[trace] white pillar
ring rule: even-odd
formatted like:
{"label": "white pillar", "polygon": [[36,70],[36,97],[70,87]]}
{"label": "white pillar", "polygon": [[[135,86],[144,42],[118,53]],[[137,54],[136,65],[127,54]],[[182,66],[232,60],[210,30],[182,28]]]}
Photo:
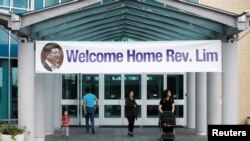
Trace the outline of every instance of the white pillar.
{"label": "white pillar", "polygon": [[195,73],[191,72],[188,72],[187,75],[187,128],[195,128]]}
{"label": "white pillar", "polygon": [[61,127],[61,118],[62,114],[61,107],[62,91],[62,75],[60,74],[55,74],[54,77],[54,81],[55,87],[54,92],[55,90],[54,105],[54,128],[57,129]]}
{"label": "white pillar", "polygon": [[195,116],[196,122],[195,124],[196,132],[198,135],[206,135],[207,133],[207,87],[207,82],[206,73],[204,72],[197,72],[195,78],[195,89],[196,95],[195,102],[196,106],[195,110],[196,110]]}
{"label": "white pillar", "polygon": [[238,65],[237,60],[238,62],[237,44],[235,43],[224,43],[222,44],[223,62],[223,81],[222,108],[222,123],[225,124],[238,124]]}
{"label": "white pillar", "polygon": [[35,77],[35,127],[36,127],[35,131],[35,135],[36,141],[45,141],[45,124],[44,119],[45,121],[44,102],[44,96],[45,92],[44,85],[44,76],[47,74],[36,74]]}
{"label": "white pillar", "polygon": [[34,101],[35,103],[34,88],[34,63],[35,65],[34,56],[34,43],[21,43],[19,44],[18,53],[18,124],[21,126],[26,126],[30,133],[28,137],[28,141],[34,141],[35,129],[35,107]]}
{"label": "white pillar", "polygon": [[208,73],[207,74],[207,110],[207,120],[208,124],[221,124],[222,122],[222,105],[221,101],[222,95],[222,74],[220,73],[214,72],[210,72]]}
{"label": "white pillar", "polygon": [[54,88],[54,82],[53,75],[55,74],[46,74],[45,77],[45,89],[44,87],[45,91],[45,130],[46,134],[53,134],[54,130],[54,90],[58,88]]}

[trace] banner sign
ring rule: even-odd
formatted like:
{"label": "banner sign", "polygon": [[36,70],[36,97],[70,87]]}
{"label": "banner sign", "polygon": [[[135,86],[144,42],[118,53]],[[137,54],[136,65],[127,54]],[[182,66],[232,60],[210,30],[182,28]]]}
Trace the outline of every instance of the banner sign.
{"label": "banner sign", "polygon": [[208,40],[204,41],[165,41],[143,42],[93,42],[65,41],[67,42],[59,41],[36,41],[36,62],[35,67],[36,73],[85,73],[89,74],[96,73],[152,73],[175,72],[222,72],[222,62],[221,41],[217,40]]}

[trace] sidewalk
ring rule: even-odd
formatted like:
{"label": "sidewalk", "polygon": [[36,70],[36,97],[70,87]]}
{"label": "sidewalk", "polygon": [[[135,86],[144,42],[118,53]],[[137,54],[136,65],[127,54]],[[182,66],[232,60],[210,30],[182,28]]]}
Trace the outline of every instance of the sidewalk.
{"label": "sidewalk", "polygon": [[[158,140],[160,136],[160,129],[157,127],[141,127],[143,128],[137,127],[134,130],[135,137],[128,137],[127,134],[127,128],[123,127],[96,127],[95,129],[96,133],[94,135],[90,133],[86,133],[84,127],[71,127],[70,130],[70,139],[66,139],[62,137],[60,131],[58,130],[55,131],[55,134],[51,135],[47,135],[45,141],[158,141]],[[207,137],[206,136],[202,136],[196,135],[194,129],[181,128],[180,127],[176,128],[175,127],[176,139],[178,141],[206,141]]]}

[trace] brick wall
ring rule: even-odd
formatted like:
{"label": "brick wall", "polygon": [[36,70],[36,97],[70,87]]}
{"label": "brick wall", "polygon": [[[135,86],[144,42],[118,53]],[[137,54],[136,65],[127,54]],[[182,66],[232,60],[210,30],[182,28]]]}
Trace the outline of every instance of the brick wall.
{"label": "brick wall", "polygon": [[[238,61],[239,73],[238,75],[239,79],[239,107],[239,123],[242,124],[246,124],[246,117],[250,116],[250,29],[248,29],[240,34],[240,40],[238,43],[238,56],[239,63]],[[235,13],[240,14],[247,10],[250,10],[250,0],[201,0],[201,4],[207,5],[221,9]]]}

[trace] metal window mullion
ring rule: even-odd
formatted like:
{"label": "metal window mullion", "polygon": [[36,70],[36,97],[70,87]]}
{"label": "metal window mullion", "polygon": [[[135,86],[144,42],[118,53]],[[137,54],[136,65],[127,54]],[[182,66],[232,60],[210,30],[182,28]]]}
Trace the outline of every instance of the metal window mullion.
{"label": "metal window mullion", "polygon": [[14,0],[9,0],[9,11],[12,11],[13,1]]}
{"label": "metal window mullion", "polygon": [[45,0],[43,0],[43,8],[45,8],[45,4],[46,4]]}
{"label": "metal window mullion", "polygon": [[30,11],[30,6],[31,8],[30,4],[30,0],[27,0],[26,10],[27,12]]}
{"label": "metal window mullion", "polygon": [[10,114],[11,109],[10,106],[11,108],[11,103],[10,99],[11,99],[10,87],[11,83],[9,82],[11,82],[10,77],[11,79],[10,74],[11,66],[9,65],[11,65],[10,61],[12,60],[10,59],[11,53],[11,30],[9,30],[8,33],[8,122],[10,122],[11,115]]}

